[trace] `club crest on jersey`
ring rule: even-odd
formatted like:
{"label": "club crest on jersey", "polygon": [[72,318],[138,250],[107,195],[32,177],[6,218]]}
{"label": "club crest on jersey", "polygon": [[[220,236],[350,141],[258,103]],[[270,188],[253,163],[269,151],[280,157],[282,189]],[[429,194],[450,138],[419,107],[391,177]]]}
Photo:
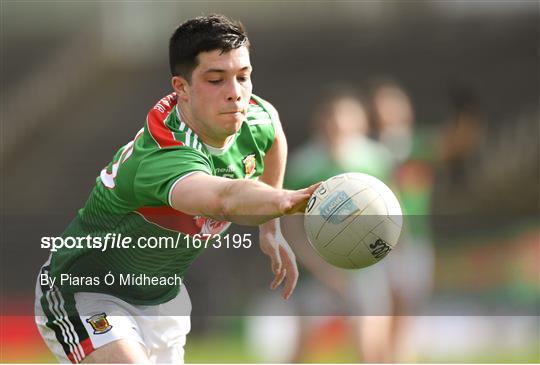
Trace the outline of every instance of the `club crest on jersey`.
{"label": "club crest on jersey", "polygon": [[245,178],[249,178],[254,175],[254,174],[256,170],[256,159],[255,154],[250,154],[245,157],[242,161],[244,165]]}
{"label": "club crest on jersey", "polygon": [[92,316],[86,320],[91,326],[94,331],[94,334],[103,334],[109,331],[112,327],[108,321],[106,317],[107,317],[105,313],[101,313]]}
{"label": "club crest on jersey", "polygon": [[200,229],[200,234],[205,235],[215,235],[223,233],[231,224],[231,222],[225,221],[220,221],[209,218],[198,216],[194,217],[196,226]]}

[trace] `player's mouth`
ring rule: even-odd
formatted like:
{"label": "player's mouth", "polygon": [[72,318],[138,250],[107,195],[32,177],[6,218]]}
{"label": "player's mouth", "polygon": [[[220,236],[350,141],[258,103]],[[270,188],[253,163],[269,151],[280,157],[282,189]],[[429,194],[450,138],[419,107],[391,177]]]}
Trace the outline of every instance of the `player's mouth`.
{"label": "player's mouth", "polygon": [[243,116],[245,115],[244,110],[236,110],[232,111],[223,112],[220,114],[228,115],[239,116]]}

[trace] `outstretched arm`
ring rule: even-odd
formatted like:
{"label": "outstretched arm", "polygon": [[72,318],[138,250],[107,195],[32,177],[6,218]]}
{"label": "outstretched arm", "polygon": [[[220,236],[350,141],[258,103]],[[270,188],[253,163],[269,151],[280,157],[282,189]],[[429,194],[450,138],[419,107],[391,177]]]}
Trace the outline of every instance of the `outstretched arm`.
{"label": "outstretched arm", "polygon": [[312,192],[316,189],[315,185],[305,189],[294,191],[278,189],[273,188],[261,182],[250,180],[235,180],[214,176],[201,172],[196,172],[179,181],[173,188],[171,199],[171,204],[174,209],[193,215],[199,215],[229,221],[240,224],[256,226],[273,218],[288,214],[292,214],[303,211]]}

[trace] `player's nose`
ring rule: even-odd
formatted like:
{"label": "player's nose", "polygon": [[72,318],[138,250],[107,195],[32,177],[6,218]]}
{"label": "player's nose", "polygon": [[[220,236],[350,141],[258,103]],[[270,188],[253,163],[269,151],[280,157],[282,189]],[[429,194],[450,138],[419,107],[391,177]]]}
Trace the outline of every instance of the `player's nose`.
{"label": "player's nose", "polygon": [[235,80],[230,83],[230,85],[227,90],[227,100],[237,102],[241,100],[242,96],[241,89],[241,85]]}

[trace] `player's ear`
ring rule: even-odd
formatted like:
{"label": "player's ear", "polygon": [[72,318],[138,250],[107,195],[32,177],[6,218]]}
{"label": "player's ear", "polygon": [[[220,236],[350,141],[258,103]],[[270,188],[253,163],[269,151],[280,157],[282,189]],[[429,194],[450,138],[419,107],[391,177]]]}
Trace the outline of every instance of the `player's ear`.
{"label": "player's ear", "polygon": [[189,100],[189,84],[186,79],[181,76],[173,76],[171,82],[173,88],[179,98],[185,101]]}

